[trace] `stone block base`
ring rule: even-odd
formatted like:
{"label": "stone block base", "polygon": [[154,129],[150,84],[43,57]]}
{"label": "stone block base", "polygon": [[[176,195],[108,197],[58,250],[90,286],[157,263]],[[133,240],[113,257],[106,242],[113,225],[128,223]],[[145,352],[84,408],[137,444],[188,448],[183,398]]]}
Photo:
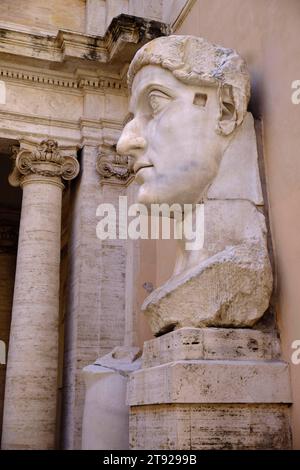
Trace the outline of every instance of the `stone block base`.
{"label": "stone block base", "polygon": [[258,405],[236,404],[164,404],[160,405],[132,406],[130,414],[130,445],[131,449],[206,450],[214,449],[218,450],[291,449],[291,440],[288,405],[280,404],[275,405],[267,404]]}
{"label": "stone block base", "polygon": [[127,390],[127,400],[130,407],[130,446],[134,449],[256,449],[289,449],[291,445],[291,437],[289,411],[291,400],[288,365],[278,358],[278,347],[274,336],[253,330],[199,329],[185,328],[152,340],[145,345],[143,359],[143,368],[131,374]]}

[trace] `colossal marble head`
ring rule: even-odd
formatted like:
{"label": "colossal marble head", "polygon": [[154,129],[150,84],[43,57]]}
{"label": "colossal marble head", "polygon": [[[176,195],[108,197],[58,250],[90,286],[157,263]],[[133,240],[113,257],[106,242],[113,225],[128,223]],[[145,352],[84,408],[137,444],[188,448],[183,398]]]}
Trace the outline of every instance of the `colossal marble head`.
{"label": "colossal marble head", "polygon": [[246,113],[250,94],[249,75],[244,61],[234,50],[216,46],[201,38],[190,36],[170,36],[158,38],[148,43],[137,52],[130,66],[128,74],[128,82],[131,93],[130,110],[132,118],[125,127],[118,143],[117,150],[120,155],[131,155],[134,159],[134,170],[139,188],[138,201],[147,205],[154,203],[197,203],[204,199],[208,188],[217,174],[222,157],[237,127],[242,123]]}

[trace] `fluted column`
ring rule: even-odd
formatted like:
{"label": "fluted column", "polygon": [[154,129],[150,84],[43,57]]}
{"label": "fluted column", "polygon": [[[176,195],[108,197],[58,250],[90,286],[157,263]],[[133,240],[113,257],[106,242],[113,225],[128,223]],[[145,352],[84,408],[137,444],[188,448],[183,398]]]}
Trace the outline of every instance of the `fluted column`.
{"label": "fluted column", "polygon": [[47,140],[36,146],[27,145],[17,153],[13,172],[10,177],[11,184],[23,187],[23,195],[12,316],[7,366],[2,438],[2,449],[51,449],[55,446],[58,352],[59,279],[61,224],[61,211],[63,180],[71,180],[78,174],[79,164],[73,156],[63,155],[55,141]]}
{"label": "fluted column", "polygon": [[[16,255],[18,235],[18,214],[14,211],[10,210],[0,209],[0,339],[5,345],[5,352],[7,352],[9,340],[12,304],[14,285],[15,273]],[[0,437],[2,433],[2,427],[4,396],[6,368],[6,363],[0,363]]]}

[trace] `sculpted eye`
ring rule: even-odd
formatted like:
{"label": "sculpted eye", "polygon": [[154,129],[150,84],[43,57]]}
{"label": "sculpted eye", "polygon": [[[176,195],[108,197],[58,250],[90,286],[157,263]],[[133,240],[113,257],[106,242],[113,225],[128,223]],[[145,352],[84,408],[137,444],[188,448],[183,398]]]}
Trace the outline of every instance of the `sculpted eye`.
{"label": "sculpted eye", "polygon": [[149,92],[148,98],[149,104],[153,114],[155,115],[159,113],[170,101],[170,97],[164,93],[160,91],[156,90]]}

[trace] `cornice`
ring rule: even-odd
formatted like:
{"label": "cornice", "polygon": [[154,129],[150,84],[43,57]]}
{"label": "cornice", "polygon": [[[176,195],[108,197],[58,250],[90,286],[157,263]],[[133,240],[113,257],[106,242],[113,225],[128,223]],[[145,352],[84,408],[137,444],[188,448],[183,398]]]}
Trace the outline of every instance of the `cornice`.
{"label": "cornice", "polygon": [[0,65],[0,79],[11,81],[20,81],[26,84],[33,85],[39,85],[51,87],[57,87],[69,90],[73,90],[92,89],[96,91],[103,89],[115,91],[124,91],[127,87],[123,80],[119,78],[108,77],[78,76],[76,78],[76,74],[63,75],[58,72],[56,73],[46,73],[36,70],[23,69],[4,65]]}
{"label": "cornice", "polygon": [[29,138],[33,138],[39,141],[49,137],[49,129],[51,125],[51,134],[52,138],[69,145],[77,145],[81,146],[91,141],[93,145],[100,145],[104,142],[108,142],[110,146],[117,140],[123,127],[123,121],[115,119],[92,119],[82,118],[74,120],[67,119],[53,118],[49,119],[48,117],[31,114],[19,113],[10,111],[0,110],[0,122],[1,120],[0,135],[1,138],[10,138],[16,140]]}
{"label": "cornice", "polygon": [[[10,111],[1,109],[0,112],[0,118],[3,122],[5,119],[14,121],[23,122],[30,124],[38,125],[43,126],[49,126],[49,124],[64,128],[76,130],[80,130],[80,120],[61,119],[53,117],[50,118],[48,117],[32,114],[27,114],[14,111]],[[100,122],[95,120],[94,123],[98,122],[98,127]]]}
{"label": "cornice", "polygon": [[38,124],[46,126],[49,126],[49,123],[58,127],[66,128],[75,130],[79,130],[81,126],[86,125],[84,126],[93,127],[99,129],[105,128],[109,128],[117,130],[122,130],[124,126],[124,122],[120,120],[116,120],[102,119],[99,120],[95,119],[81,118],[76,120],[64,119],[57,118],[53,117],[50,118],[43,116],[31,114],[20,113],[13,111],[0,110],[0,119],[2,120],[6,119],[29,123],[34,124]]}
{"label": "cornice", "polygon": [[62,63],[70,59],[81,62],[95,62],[109,65],[118,63],[118,66],[123,66],[125,62],[129,62],[136,51],[139,48],[146,42],[156,37],[169,34],[170,30],[166,24],[159,22],[122,14],[114,18],[103,37],[88,35],[80,33],[63,30],[59,30],[57,35],[16,30],[6,26],[0,26],[0,52],[25,57],[51,62]]}

